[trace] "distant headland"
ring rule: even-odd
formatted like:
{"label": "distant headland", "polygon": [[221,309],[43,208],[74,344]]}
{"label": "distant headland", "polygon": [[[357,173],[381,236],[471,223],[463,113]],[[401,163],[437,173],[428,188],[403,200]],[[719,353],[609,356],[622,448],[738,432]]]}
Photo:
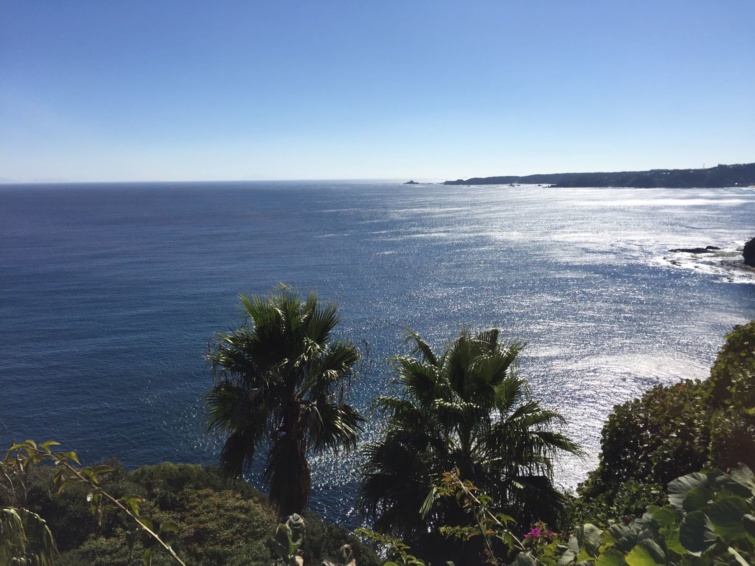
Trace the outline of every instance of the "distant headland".
{"label": "distant headland", "polygon": [[755,163],[745,164],[719,165],[715,167],[702,169],[660,169],[644,171],[537,174],[526,176],[503,176],[479,178],[461,179],[454,181],[445,181],[443,185],[531,184],[545,184],[556,187],[625,187],[648,188],[718,188],[738,186],[755,186]]}

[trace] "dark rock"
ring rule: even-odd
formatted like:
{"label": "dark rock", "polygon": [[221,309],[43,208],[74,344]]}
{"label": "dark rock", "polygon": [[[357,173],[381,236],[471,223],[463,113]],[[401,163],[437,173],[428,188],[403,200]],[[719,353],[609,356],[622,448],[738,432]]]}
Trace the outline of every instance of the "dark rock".
{"label": "dark rock", "polygon": [[753,238],[745,244],[743,251],[744,262],[747,266],[755,267],[755,238]]}
{"label": "dark rock", "polygon": [[720,248],[713,246],[707,246],[704,248],[681,248],[668,250],[673,253],[688,253],[695,254],[708,253],[712,253],[716,250],[719,250]]}
{"label": "dark rock", "polygon": [[415,185],[420,184],[414,181],[415,180],[411,180],[403,184],[408,185]]}

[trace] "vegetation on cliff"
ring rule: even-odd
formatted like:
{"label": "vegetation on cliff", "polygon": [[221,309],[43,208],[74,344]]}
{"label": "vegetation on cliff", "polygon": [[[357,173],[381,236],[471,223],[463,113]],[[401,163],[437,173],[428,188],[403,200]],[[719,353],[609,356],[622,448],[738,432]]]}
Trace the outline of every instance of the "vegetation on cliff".
{"label": "vegetation on cliff", "polygon": [[755,163],[746,164],[721,165],[705,169],[681,169],[677,170],[661,169],[645,171],[604,172],[537,174],[525,176],[500,176],[480,178],[461,179],[454,181],[445,181],[445,185],[533,184],[545,184],[560,187],[625,187],[648,188],[717,188],[755,185]]}
{"label": "vegetation on cliff", "polygon": [[579,488],[580,500],[576,507],[581,518],[604,524],[616,517],[640,515],[648,504],[660,504],[665,500],[664,486],[674,478],[705,469],[731,470],[741,463],[755,470],[755,320],[745,325],[737,326],[729,333],[706,381],[689,380],[668,386],[656,386],[637,399],[615,407],[602,430],[601,450],[598,466]]}

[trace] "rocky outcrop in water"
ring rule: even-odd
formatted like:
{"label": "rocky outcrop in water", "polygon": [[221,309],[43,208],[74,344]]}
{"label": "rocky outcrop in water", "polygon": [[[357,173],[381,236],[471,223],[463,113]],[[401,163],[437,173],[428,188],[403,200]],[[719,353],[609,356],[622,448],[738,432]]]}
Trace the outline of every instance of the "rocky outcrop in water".
{"label": "rocky outcrop in water", "polygon": [[689,253],[694,254],[709,253],[713,253],[721,248],[714,246],[707,246],[704,248],[699,247],[697,248],[682,248],[672,249],[668,252],[677,253]]}
{"label": "rocky outcrop in water", "polygon": [[747,242],[744,247],[743,250],[744,263],[749,266],[755,267],[755,238],[753,238]]}

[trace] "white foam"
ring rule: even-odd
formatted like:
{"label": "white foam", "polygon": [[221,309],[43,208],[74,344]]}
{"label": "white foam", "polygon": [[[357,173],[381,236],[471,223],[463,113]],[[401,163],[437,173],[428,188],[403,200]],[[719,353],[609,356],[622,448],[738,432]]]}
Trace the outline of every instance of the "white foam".
{"label": "white foam", "polygon": [[663,266],[691,271],[698,273],[716,276],[723,282],[751,284],[755,284],[755,269],[744,264],[740,250],[730,248],[726,249],[715,250],[711,253],[705,253],[697,254],[681,252],[670,252],[660,257],[653,258],[652,263]]}

